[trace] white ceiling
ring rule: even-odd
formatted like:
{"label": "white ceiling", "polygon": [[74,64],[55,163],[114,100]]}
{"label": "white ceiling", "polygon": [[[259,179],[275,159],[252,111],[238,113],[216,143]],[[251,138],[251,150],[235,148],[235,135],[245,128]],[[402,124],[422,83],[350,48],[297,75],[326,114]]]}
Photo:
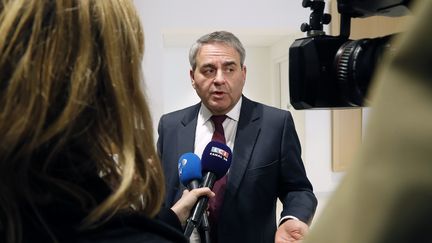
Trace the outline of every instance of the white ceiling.
{"label": "white ceiling", "polygon": [[[242,42],[244,46],[253,47],[267,47],[271,46],[277,42],[288,37],[293,35],[298,36],[300,31],[296,31],[284,29],[282,30],[278,29],[268,30],[270,29],[260,30],[255,29],[253,30],[246,30],[242,29],[240,30],[229,30],[237,36]],[[214,30],[201,29],[191,30],[183,30],[177,29],[175,30],[166,30],[162,31],[164,47],[188,47],[194,43],[199,37]]]}

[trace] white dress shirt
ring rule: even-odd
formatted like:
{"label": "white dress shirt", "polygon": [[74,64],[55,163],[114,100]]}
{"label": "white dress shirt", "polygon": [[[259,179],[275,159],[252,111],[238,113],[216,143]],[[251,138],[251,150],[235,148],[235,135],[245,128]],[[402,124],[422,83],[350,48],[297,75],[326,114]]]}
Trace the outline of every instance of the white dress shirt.
{"label": "white dress shirt", "polygon": [[[197,125],[195,133],[194,153],[201,158],[203,151],[207,144],[211,141],[214,131],[214,125],[210,119],[213,114],[210,111],[205,105],[201,104],[199,112],[197,121]],[[226,141],[226,145],[232,150],[234,149],[234,145],[237,128],[238,123],[240,114],[242,100],[242,96],[235,106],[227,113],[227,117],[222,125],[224,129],[224,133]]]}
{"label": "white dress shirt", "polygon": [[[201,158],[203,151],[207,144],[211,141],[214,131],[214,125],[210,119],[213,114],[210,111],[202,102],[201,106],[198,114],[196,132],[195,130],[195,136],[194,153]],[[242,101],[242,96],[237,103],[226,115],[227,117],[222,124],[224,131],[225,138],[227,146],[233,151],[238,122],[239,120],[240,112]],[[190,238],[190,243],[201,243],[200,238],[198,233],[195,228]]]}

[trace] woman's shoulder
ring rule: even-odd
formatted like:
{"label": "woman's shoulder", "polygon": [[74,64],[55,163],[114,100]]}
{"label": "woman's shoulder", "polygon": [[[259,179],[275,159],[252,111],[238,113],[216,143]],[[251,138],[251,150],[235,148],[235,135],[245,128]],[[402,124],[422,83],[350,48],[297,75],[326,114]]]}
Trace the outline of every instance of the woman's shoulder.
{"label": "woman's shoulder", "polygon": [[130,214],[128,215],[121,215],[115,216],[102,226],[97,229],[88,231],[78,237],[77,243],[97,242],[104,243],[115,243],[144,242],[155,242],[162,243],[177,242],[181,243],[183,242],[187,243],[187,240],[179,229],[173,227],[161,221],[155,219],[151,219],[138,214]]}

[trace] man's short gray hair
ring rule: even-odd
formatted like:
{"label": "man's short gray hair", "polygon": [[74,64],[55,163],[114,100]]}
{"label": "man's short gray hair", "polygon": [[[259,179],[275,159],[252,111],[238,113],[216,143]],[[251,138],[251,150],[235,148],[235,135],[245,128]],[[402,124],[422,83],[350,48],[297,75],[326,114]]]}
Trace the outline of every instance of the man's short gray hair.
{"label": "man's short gray hair", "polygon": [[239,53],[240,57],[240,65],[243,66],[246,54],[243,46],[239,39],[233,34],[229,32],[225,31],[216,31],[205,35],[199,38],[191,47],[189,53],[189,60],[192,70],[195,70],[196,66],[196,56],[198,52],[204,44],[219,43],[225,44],[232,47]]}

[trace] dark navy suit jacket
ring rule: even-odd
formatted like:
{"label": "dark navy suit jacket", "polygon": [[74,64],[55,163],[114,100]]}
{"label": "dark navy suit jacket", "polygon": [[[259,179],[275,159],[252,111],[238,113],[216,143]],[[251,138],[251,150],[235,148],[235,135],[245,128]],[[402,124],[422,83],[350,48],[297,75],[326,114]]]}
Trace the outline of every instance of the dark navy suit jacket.
{"label": "dark navy suit jacket", "polygon": [[[233,158],[229,173],[224,199],[219,220],[218,235],[220,242],[228,243],[233,242],[274,242],[274,236],[276,228],[276,202],[278,197],[283,203],[282,216],[292,215],[307,223],[311,220],[316,209],[317,201],[313,193],[311,184],[306,176],[305,169],[301,157],[301,150],[300,145],[291,114],[287,111],[274,108],[255,102],[243,97],[233,152]],[[159,136],[157,145],[166,177],[166,206],[170,207],[178,200],[184,188],[179,181],[177,162],[180,156],[184,153],[194,151],[195,132],[197,123],[197,118],[200,107],[200,103],[190,107],[164,115],[160,119],[158,130]]]}

